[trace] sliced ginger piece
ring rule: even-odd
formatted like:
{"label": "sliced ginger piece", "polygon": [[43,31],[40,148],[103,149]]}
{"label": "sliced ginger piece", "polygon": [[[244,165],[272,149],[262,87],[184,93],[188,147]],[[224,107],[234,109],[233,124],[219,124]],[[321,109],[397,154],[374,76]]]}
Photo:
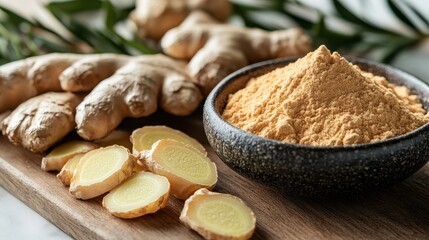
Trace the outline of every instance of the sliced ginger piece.
{"label": "sliced ginger piece", "polygon": [[[101,147],[107,147],[113,145],[117,145],[125,147],[129,150],[131,151],[134,149],[130,140],[130,133],[126,131],[122,130],[114,130],[107,136],[101,139],[94,141]],[[139,172],[144,171],[147,169],[143,166],[138,164],[135,164],[133,171],[134,172]]]}
{"label": "sliced ginger piece", "polygon": [[109,191],[118,185],[132,174],[135,160],[127,148],[116,145],[115,145],[104,148],[100,148],[89,152],[84,155],[79,162],[72,178],[69,191],[73,195],[79,199],[88,199],[96,197]]}
{"label": "sliced ginger piece", "polygon": [[212,192],[206,189],[201,189],[196,191],[193,196],[186,200],[184,207],[181,213],[180,219],[183,223],[191,228],[207,239],[249,239],[252,235],[255,229],[256,219],[252,210],[239,198],[232,195]]}
{"label": "sliced ginger piece", "polygon": [[115,188],[103,198],[103,206],[113,215],[122,218],[135,218],[147,214],[154,213],[167,205],[169,197],[170,188],[170,184],[167,178],[148,172],[138,172]]}
{"label": "sliced ginger piece", "polygon": [[65,165],[63,167],[57,176],[57,177],[65,186],[69,186],[75,170],[80,160],[84,155],[84,153],[80,153],[80,154],[75,155],[69,159]]}
{"label": "sliced ginger piece", "polygon": [[203,145],[193,138],[178,130],[176,130],[166,126],[147,126],[134,130],[131,136],[131,140],[133,147],[133,154],[137,155],[138,153],[141,157],[145,157],[151,149],[154,143],[159,140],[166,139],[171,139],[187,144],[192,147],[200,151],[206,155],[206,151]]}
{"label": "sliced ginger piece", "polygon": [[79,154],[88,152],[97,148],[98,148],[98,145],[94,143],[86,141],[71,141],[60,145],[56,147],[46,156],[42,158],[41,168],[45,171],[60,171],[70,158],[74,157],[74,156]]}
{"label": "sliced ginger piece", "polygon": [[95,141],[100,147],[105,147],[113,145],[119,145],[128,148],[131,152],[132,150],[132,145],[130,139],[130,133],[126,131],[122,130],[115,130],[110,133],[110,134],[103,138]]}
{"label": "sliced ginger piece", "polygon": [[164,139],[156,142],[152,148],[147,158],[144,159],[146,167],[152,172],[164,176],[170,181],[172,194],[181,199],[186,199],[196,191],[201,188],[205,188],[212,189],[217,181],[217,172],[216,165],[203,153],[188,145],[178,141],[170,139]]}

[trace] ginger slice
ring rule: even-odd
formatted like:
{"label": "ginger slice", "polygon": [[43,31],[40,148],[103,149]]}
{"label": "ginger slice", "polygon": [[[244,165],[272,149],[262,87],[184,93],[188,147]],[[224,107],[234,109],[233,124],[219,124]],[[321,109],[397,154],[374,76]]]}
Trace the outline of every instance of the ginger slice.
{"label": "ginger slice", "polygon": [[216,165],[204,154],[192,147],[188,145],[178,141],[170,139],[164,139],[156,142],[152,148],[147,158],[144,159],[146,167],[152,172],[166,177],[170,181],[172,194],[181,199],[186,199],[196,191],[201,188],[205,188],[212,189],[217,181],[217,172]]}
{"label": "ginger slice", "polygon": [[80,153],[80,154],[75,155],[69,159],[65,165],[63,167],[57,176],[57,177],[65,186],[69,186],[75,170],[80,160],[84,155],[84,153]]}
{"label": "ginger slice", "polygon": [[208,239],[249,239],[252,235],[255,229],[256,219],[253,212],[240,198],[227,194],[211,192],[206,189],[200,189],[186,201],[180,217],[181,222],[197,232],[205,238]]}
{"label": "ginger slice", "polygon": [[131,152],[132,150],[132,145],[130,141],[130,133],[126,131],[122,130],[115,130],[110,133],[110,134],[103,138],[95,141],[100,147],[105,147],[113,145],[119,145],[128,148]]}
{"label": "ginger slice", "polygon": [[[131,135],[128,131],[120,130],[114,130],[107,136],[101,139],[94,141],[101,147],[105,147],[113,145],[119,145],[125,147],[132,152],[133,148],[132,144],[130,140],[130,135]],[[147,169],[143,166],[138,164],[135,164],[133,171],[134,172],[139,172],[144,171]]]}
{"label": "ginger slice", "polygon": [[98,145],[94,143],[86,141],[71,141],[60,145],[56,147],[46,156],[42,158],[41,166],[42,170],[47,171],[60,171],[70,158],[78,154],[85,153],[98,148]]}
{"label": "ginger slice", "polygon": [[[110,133],[110,134],[103,138],[95,141],[101,147],[105,147],[113,145],[119,145],[125,147],[132,152],[133,148],[132,144],[130,140],[130,135],[131,135],[128,131],[120,130],[115,130]],[[145,167],[138,164],[135,164],[133,171],[134,172],[139,172],[144,171],[147,169]]]}
{"label": "ginger slice", "polygon": [[169,197],[170,187],[170,183],[165,177],[148,172],[139,172],[134,175],[115,188],[103,198],[102,205],[113,215],[122,218],[135,218],[147,214],[154,213],[167,205]]}
{"label": "ginger slice", "polygon": [[137,155],[138,153],[141,157],[145,157],[151,149],[154,143],[159,140],[166,139],[171,139],[187,144],[192,147],[196,149],[206,155],[206,151],[203,145],[193,138],[178,130],[176,130],[166,126],[147,126],[134,130],[131,136],[131,141],[133,145],[133,154]]}
{"label": "ginger slice", "polygon": [[135,160],[132,154],[130,154],[129,150],[124,147],[115,145],[104,148],[93,150],[87,153],[82,157],[77,166],[73,178],[72,176],[69,192],[79,199],[88,199],[96,197],[109,191],[118,185],[132,174]]}

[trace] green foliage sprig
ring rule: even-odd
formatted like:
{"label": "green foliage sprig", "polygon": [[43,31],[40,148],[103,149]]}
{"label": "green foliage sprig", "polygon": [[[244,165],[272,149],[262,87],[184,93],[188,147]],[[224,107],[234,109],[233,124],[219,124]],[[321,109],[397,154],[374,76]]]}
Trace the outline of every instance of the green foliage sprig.
{"label": "green foliage sprig", "polygon": [[[138,38],[134,35],[126,37],[120,34],[117,30],[118,24],[123,23],[135,6],[122,7],[113,5],[109,0],[67,0],[50,2],[46,5],[46,9],[72,34],[72,38],[66,37],[36,20],[28,19],[6,8],[0,6],[0,12],[4,15],[0,19],[0,64],[27,57],[52,52],[98,53],[105,52],[137,55],[138,54],[150,54],[160,52],[156,47]],[[246,26],[272,30],[281,29],[279,25],[269,24],[259,18],[253,17],[254,13],[268,12],[278,14],[293,21],[297,25],[305,29],[312,35],[315,45],[325,44],[331,49],[359,55],[368,55],[377,61],[390,62],[402,50],[414,46],[428,37],[428,33],[420,28],[415,22],[416,18],[429,30],[429,21],[424,14],[407,2],[396,0],[385,0],[391,12],[411,30],[412,34],[405,34],[380,27],[358,16],[340,0],[330,0],[336,12],[332,14],[323,13],[319,10],[295,0],[259,0],[257,5],[241,1],[233,1],[234,8],[233,15],[241,18]],[[78,21],[79,14],[97,12],[104,16],[104,23],[102,27],[96,27]],[[353,31],[345,33],[326,24],[327,18],[335,17],[350,26]],[[297,7],[303,11],[315,13],[316,17],[311,19],[299,12],[290,10]],[[410,12],[413,16],[410,19]]]}
{"label": "green foliage sprig", "polygon": [[[429,37],[427,30],[429,27],[429,19],[426,18],[423,13],[410,4],[405,1],[393,0],[386,0],[387,5],[392,13],[403,23],[407,26],[412,33],[411,35],[382,28],[358,16],[351,10],[340,0],[331,0],[331,3],[335,10],[334,14],[326,14],[311,6],[307,5],[295,0],[261,0],[257,5],[249,3],[238,2],[234,2],[234,14],[243,19],[246,25],[271,30],[275,30],[279,27],[275,25],[270,25],[257,18],[251,17],[254,13],[265,11],[274,12],[292,20],[299,26],[307,30],[312,35],[315,45],[326,44],[331,50],[338,50],[356,55],[365,55],[382,62],[389,62],[393,60],[401,50],[412,47]],[[331,27],[326,24],[327,17],[333,17],[349,26],[353,33],[345,33]],[[295,12],[289,10],[298,7],[303,11],[316,13],[316,20],[312,20]],[[417,18],[425,25],[426,31],[422,31],[415,22]],[[361,5],[366,1],[360,0]],[[415,16],[410,17],[409,13]]]}
{"label": "green foliage sprig", "polygon": [[[6,8],[0,6],[3,16],[0,20],[0,64],[28,57],[51,52],[94,53],[108,52],[134,55],[139,54],[150,54],[160,52],[135,36],[127,38],[118,33],[115,27],[120,23],[126,20],[129,14],[135,6],[123,7],[114,6],[110,1],[104,0],[68,0],[66,1],[50,2],[45,7],[73,36],[71,39],[67,38],[36,20],[31,20],[20,15]],[[78,15],[84,13],[101,12],[104,17],[104,26],[100,28],[85,24],[77,21]]]}

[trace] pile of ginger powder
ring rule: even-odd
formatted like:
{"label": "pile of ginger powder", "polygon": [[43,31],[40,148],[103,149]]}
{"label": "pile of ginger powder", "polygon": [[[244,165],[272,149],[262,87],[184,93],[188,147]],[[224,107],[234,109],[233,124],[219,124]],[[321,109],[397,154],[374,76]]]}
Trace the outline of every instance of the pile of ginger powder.
{"label": "pile of ginger powder", "polygon": [[361,70],[341,57],[337,52],[331,53],[325,46],[321,46],[315,51],[291,64],[250,80],[246,87],[231,95],[223,112],[223,118],[235,126],[246,131],[262,137],[292,143],[323,146],[340,145],[350,145],[374,142],[386,139],[409,132],[427,123],[429,119],[417,95],[412,95],[409,89],[403,86],[397,86],[387,82],[386,79]]}

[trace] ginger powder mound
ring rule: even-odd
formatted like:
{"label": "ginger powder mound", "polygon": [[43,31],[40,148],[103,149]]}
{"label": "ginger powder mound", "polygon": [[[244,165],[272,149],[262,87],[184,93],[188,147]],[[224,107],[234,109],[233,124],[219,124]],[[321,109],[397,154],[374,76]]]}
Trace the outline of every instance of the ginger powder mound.
{"label": "ginger powder mound", "polygon": [[229,96],[223,115],[224,119],[239,128],[259,136],[290,143],[325,146],[334,145],[349,145],[375,142],[410,132],[428,122],[428,118],[418,97],[411,94],[410,90],[403,86],[397,86],[387,82],[386,79],[363,71],[343,58],[336,51],[332,54],[325,46],[321,46],[315,51],[291,64],[250,80],[246,87]]}

